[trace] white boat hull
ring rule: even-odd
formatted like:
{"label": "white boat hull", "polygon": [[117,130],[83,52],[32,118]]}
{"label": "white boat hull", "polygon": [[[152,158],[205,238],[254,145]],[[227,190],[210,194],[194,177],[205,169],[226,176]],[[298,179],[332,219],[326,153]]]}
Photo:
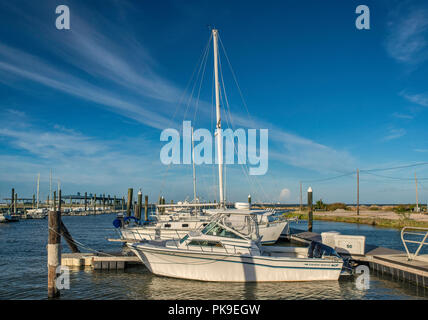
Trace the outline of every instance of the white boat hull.
{"label": "white boat hull", "polygon": [[[185,236],[188,232],[197,228],[203,223],[201,222],[193,227],[195,228],[169,229],[164,228],[158,229],[152,227],[148,227],[140,226],[138,227],[124,228],[121,230],[122,238],[126,240],[138,241],[147,240],[165,240],[180,239]],[[259,233],[261,237],[261,244],[272,244],[276,242],[284,230],[289,229],[287,228],[288,222],[284,221],[268,225],[259,225]]]}
{"label": "white boat hull", "polygon": [[146,244],[139,244],[130,247],[152,273],[157,275],[178,278],[205,281],[236,282],[266,282],[289,281],[305,281],[338,280],[343,263],[333,260],[300,258],[272,257],[241,255],[231,255],[219,253],[212,253],[184,252],[185,250],[162,249]]}

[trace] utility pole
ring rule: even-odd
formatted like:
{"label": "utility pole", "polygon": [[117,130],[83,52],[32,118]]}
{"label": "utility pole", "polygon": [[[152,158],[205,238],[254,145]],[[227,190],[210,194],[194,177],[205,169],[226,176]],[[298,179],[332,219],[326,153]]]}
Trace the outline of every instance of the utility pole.
{"label": "utility pole", "polygon": [[359,215],[359,170],[357,167],[357,215]]}
{"label": "utility pole", "polygon": [[415,173],[415,177],[416,193],[416,212],[419,212],[418,201],[418,185],[417,181],[416,172]]}
{"label": "utility pole", "polygon": [[302,212],[302,183],[300,180],[300,212]]}

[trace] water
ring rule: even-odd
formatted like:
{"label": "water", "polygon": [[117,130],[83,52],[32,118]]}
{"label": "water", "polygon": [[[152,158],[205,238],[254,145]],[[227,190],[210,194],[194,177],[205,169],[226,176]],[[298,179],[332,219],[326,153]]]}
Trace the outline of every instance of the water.
{"label": "water", "polygon": [[[174,279],[154,276],[145,267],[135,266],[122,271],[106,271],[72,270],[70,274],[70,289],[61,291],[61,299],[236,299],[428,299],[428,290],[407,283],[392,281],[391,277],[372,274],[369,289],[364,291],[358,290],[353,280],[349,279],[334,281],[299,283],[212,283]],[[29,220],[10,224],[0,224],[0,299],[45,299],[47,291],[46,247],[47,243],[47,220]],[[113,238],[117,236],[112,226],[114,215],[100,215],[98,216],[85,216],[63,217],[63,220],[73,237],[87,247],[105,251],[120,250],[122,244],[108,242],[106,238]],[[379,228],[373,226],[319,221],[314,221],[314,231],[318,232],[335,230],[345,234],[365,235],[368,243],[403,250],[398,230]],[[307,223],[301,222],[294,227],[305,229]],[[70,252],[67,246],[63,241],[63,252]]]}

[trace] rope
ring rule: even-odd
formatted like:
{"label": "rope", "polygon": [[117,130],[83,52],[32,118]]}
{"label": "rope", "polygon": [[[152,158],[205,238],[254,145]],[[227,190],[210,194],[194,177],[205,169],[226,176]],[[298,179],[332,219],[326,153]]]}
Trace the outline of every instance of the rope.
{"label": "rope", "polygon": [[[101,254],[108,256],[114,257],[115,256],[101,251],[99,251],[95,249],[90,248],[89,246],[85,245],[80,242],[73,239],[68,239],[72,242],[77,246],[93,252]],[[48,230],[50,230],[56,233],[57,235],[62,236],[62,235],[52,228],[48,226]]]}

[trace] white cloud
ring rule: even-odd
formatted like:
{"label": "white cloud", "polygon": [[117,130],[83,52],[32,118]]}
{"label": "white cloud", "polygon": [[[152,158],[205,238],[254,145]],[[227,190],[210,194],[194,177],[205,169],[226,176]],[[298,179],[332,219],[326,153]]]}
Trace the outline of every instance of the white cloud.
{"label": "white cloud", "polygon": [[404,91],[403,91],[399,94],[401,95],[406,99],[411,102],[425,107],[428,107],[428,95],[426,94],[410,94]]}
{"label": "white cloud", "polygon": [[289,189],[287,188],[283,188],[280,193],[279,198],[279,200],[288,200],[290,197],[291,193]]}
{"label": "white cloud", "polygon": [[390,129],[388,133],[385,137],[382,138],[382,141],[388,141],[392,140],[397,139],[405,135],[406,134],[406,130],[402,128],[398,129]]}
{"label": "white cloud", "polygon": [[425,8],[413,8],[406,12],[402,7],[403,10],[399,10],[388,23],[389,33],[386,43],[386,48],[389,55],[401,63],[412,64],[418,64],[428,59],[428,44],[427,40],[428,26],[428,10]]}
{"label": "white cloud", "polygon": [[407,119],[409,120],[414,118],[414,116],[413,115],[405,114],[395,112],[391,115],[395,118],[402,119]]}

